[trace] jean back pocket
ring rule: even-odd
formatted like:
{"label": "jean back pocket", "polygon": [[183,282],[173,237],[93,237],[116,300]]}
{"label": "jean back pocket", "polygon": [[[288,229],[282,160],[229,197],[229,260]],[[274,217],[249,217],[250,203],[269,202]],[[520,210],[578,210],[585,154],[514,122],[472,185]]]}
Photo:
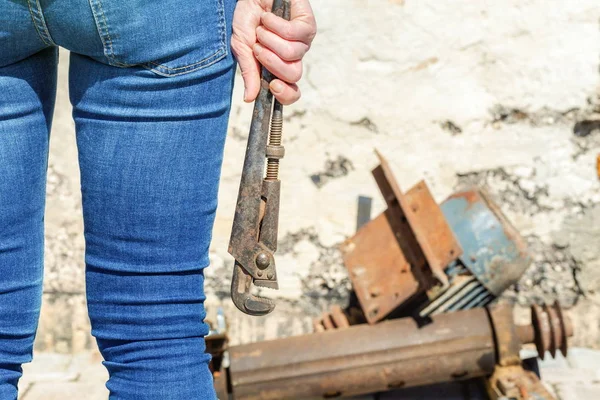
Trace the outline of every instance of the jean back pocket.
{"label": "jean back pocket", "polygon": [[228,50],[226,21],[224,0],[89,0],[104,49],[104,54],[109,64],[121,67],[140,65],[164,76],[176,76],[207,67],[226,57]]}

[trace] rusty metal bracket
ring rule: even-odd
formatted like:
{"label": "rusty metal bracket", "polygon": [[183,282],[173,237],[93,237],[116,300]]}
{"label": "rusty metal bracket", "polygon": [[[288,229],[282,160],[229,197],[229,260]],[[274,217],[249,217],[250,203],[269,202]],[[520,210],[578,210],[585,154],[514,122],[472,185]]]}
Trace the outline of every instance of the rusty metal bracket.
{"label": "rusty metal bracket", "polygon": [[411,266],[401,246],[397,242],[396,235],[401,235],[406,232],[406,225],[393,216],[393,212],[389,209],[364,226],[355,236],[344,243],[342,249],[345,264],[348,270],[354,289],[367,319],[371,323],[379,321],[419,291],[419,282],[411,270]]}
{"label": "rusty metal bracket", "polygon": [[387,161],[378,151],[377,154],[381,164],[372,172],[389,209],[399,205],[433,274],[445,287],[449,283],[444,270],[448,265],[462,254],[462,249],[450,227],[442,211],[435,201],[424,181],[419,182],[405,194],[402,193]]}
{"label": "rusty metal bracket", "polygon": [[381,154],[377,153],[381,164],[373,170],[373,175],[387,204],[387,210],[360,228],[355,236],[346,241],[342,246],[344,262],[349,272],[354,289],[369,323],[376,323],[417,295],[425,293],[438,283],[443,287],[448,286],[448,279],[444,271],[445,267],[461,255],[462,250],[440,208],[435,202],[425,182],[420,182],[406,193],[402,193],[387,161]]}
{"label": "rusty metal bracket", "polygon": [[421,181],[404,194],[400,188],[386,159],[377,152],[381,164],[373,170],[373,174],[388,208],[373,220],[361,226],[357,233],[341,246],[345,264],[366,320],[372,324],[384,319],[417,313],[423,318],[442,313],[487,306],[496,300],[503,292],[520,278],[531,261],[525,241],[484,191],[475,189],[455,193],[438,206],[425,182]]}

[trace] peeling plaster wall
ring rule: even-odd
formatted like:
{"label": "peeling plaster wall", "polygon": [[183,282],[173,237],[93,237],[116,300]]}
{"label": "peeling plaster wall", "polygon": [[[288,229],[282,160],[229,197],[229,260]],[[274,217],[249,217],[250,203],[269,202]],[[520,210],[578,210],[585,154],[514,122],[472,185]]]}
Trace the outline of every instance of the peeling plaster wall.
{"label": "peeling plaster wall", "polygon": [[[600,246],[600,184],[595,170],[596,156],[600,151],[599,100],[600,9],[596,0],[507,0],[502,2],[458,0],[313,0],[321,32],[307,57],[301,102],[285,110],[284,143],[288,152],[281,164],[282,190],[278,268],[280,304],[272,317],[248,319],[232,309],[228,297],[232,260],[226,252],[252,107],[242,102],[242,85],[238,75],[222,177],[219,206],[211,252],[212,266],[206,271],[209,316],[222,304],[228,314],[234,343],[305,332],[310,328],[309,318],[333,304],[347,301],[349,283],[336,246],[355,231],[357,196],[373,196],[374,215],[385,207],[369,171],[378,163],[372,149],[378,148],[390,161],[400,185],[406,189],[424,177],[439,202],[455,190],[472,184],[484,186],[530,244],[535,260],[519,284],[508,292],[504,299],[525,306],[532,302],[559,300],[568,307],[577,325],[576,344],[600,347]],[[75,149],[65,85],[60,92],[51,155],[45,301],[38,348],[76,350],[93,344],[88,337],[83,298],[83,250]],[[51,318],[62,314],[60,327]]]}

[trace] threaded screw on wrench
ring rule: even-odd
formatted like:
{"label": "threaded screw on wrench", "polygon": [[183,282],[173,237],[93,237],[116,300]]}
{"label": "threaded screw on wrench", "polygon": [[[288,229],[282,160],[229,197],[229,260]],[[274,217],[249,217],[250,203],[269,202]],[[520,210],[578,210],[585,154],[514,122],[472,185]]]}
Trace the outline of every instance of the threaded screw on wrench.
{"label": "threaded screw on wrench", "polygon": [[275,100],[274,105],[269,133],[269,141],[266,154],[268,159],[267,163],[266,180],[273,181],[278,180],[279,168],[279,161],[284,155],[284,147],[281,145],[282,141],[283,107],[279,101]]}

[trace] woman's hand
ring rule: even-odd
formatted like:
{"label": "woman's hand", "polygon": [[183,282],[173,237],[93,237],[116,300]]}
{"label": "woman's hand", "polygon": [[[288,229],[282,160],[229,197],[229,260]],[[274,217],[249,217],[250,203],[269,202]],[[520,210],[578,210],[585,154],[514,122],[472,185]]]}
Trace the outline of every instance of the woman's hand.
{"label": "woman's hand", "polygon": [[251,102],[255,100],[260,89],[260,68],[261,64],[279,79],[274,79],[270,84],[270,88],[275,98],[285,105],[292,104],[300,98],[300,91],[297,84],[303,74],[302,59],[309,49],[316,34],[316,23],[312,9],[308,0],[291,0],[291,17],[289,22],[276,16],[270,12],[273,0],[238,0],[233,19],[233,34],[231,42],[232,50],[239,63],[245,87],[244,101]]}

